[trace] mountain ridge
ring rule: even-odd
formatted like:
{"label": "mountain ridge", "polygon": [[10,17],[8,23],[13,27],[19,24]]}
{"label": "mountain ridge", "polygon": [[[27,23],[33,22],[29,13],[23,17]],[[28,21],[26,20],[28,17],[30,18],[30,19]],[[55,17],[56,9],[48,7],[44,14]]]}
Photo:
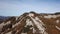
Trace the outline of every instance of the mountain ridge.
{"label": "mountain ridge", "polygon": [[60,22],[60,13],[56,14],[58,13],[50,14],[40,14],[33,12],[27,12],[29,13],[25,13],[18,17],[11,17],[0,24],[1,25],[2,24],[4,25],[0,26],[1,27],[0,30],[0,34],[60,34],[60,29],[59,31],[60,27],[59,29],[60,25],[59,26]]}

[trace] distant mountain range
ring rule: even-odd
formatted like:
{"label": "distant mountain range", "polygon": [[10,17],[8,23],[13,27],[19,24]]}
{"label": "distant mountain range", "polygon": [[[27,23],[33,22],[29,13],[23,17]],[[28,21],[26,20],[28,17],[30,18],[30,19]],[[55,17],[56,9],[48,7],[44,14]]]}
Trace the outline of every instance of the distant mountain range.
{"label": "distant mountain range", "polygon": [[9,18],[10,17],[4,16],[0,16],[0,20],[4,20]]}
{"label": "distant mountain range", "polygon": [[5,16],[0,16],[0,23],[1,23],[5,20],[11,17]]}

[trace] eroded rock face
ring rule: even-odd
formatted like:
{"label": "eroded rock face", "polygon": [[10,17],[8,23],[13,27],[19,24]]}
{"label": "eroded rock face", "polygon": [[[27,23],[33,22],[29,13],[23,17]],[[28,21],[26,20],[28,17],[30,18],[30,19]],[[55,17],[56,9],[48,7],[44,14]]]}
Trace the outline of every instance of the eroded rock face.
{"label": "eroded rock face", "polygon": [[32,12],[28,13],[25,13],[22,15],[18,17],[11,17],[0,24],[0,34],[60,34],[60,14],[39,14]]}

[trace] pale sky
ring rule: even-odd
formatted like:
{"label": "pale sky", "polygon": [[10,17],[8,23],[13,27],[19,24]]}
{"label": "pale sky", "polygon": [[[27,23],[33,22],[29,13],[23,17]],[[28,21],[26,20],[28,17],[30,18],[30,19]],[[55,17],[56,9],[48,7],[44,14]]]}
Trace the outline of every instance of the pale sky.
{"label": "pale sky", "polygon": [[0,15],[3,16],[18,16],[26,12],[34,11],[38,13],[51,13],[60,12],[60,0],[0,0]]}

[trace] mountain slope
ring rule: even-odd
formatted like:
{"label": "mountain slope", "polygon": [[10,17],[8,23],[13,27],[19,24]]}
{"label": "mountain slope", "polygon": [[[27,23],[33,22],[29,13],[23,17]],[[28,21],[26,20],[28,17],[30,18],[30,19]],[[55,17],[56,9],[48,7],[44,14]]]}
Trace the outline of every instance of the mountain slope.
{"label": "mountain slope", "polygon": [[0,34],[60,34],[60,24],[59,26],[60,22],[60,14],[40,14],[33,12],[28,12],[30,13],[25,13],[22,15],[18,17],[11,17],[0,24]]}

